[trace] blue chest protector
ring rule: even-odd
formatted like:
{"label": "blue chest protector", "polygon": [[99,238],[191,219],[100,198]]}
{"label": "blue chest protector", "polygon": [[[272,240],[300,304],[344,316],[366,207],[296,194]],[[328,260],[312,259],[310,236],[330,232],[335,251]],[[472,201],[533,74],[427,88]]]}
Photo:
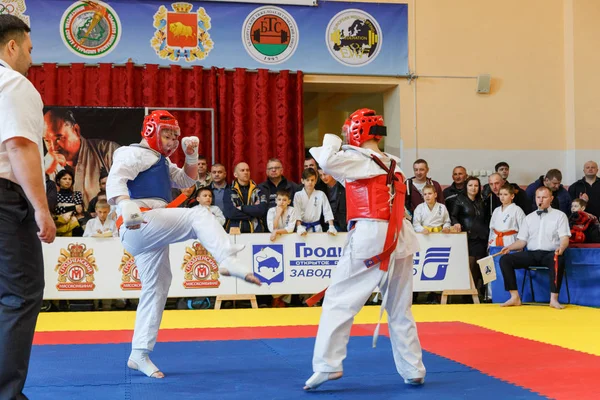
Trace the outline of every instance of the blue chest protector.
{"label": "blue chest protector", "polygon": [[131,199],[161,199],[168,203],[172,201],[171,188],[171,180],[169,172],[169,164],[165,156],[161,155],[159,160],[148,169],[138,174],[135,179],[127,183],[129,194]]}

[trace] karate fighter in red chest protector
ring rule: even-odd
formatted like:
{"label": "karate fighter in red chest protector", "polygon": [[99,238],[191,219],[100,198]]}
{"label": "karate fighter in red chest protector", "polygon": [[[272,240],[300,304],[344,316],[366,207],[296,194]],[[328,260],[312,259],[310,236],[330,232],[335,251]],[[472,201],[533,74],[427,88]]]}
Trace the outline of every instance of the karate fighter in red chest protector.
{"label": "karate fighter in red chest protector", "polygon": [[[404,177],[398,165],[399,159],[378,149],[378,143],[386,131],[382,117],[368,109],[361,109],[351,114],[343,126],[343,135],[347,144],[342,146],[342,139],[332,134],[326,134],[321,147],[312,148],[310,152],[326,174],[332,175],[336,180],[345,184],[347,200],[347,219],[349,223],[349,231],[342,255],[332,276],[331,285],[326,289],[313,358],[313,374],[305,383],[304,390],[314,389],[327,381],[341,378],[343,374],[343,361],[346,357],[348,340],[354,318],[379,284],[383,298],[383,306],[388,314],[388,325],[396,368],[406,384],[423,385],[426,372],[422,359],[422,352],[411,308],[412,303],[413,255],[418,249],[418,242],[411,224],[404,221],[404,198],[405,192]],[[378,327],[374,336],[374,346],[378,333]]]}
{"label": "karate fighter in red chest protector", "polygon": [[152,378],[163,378],[164,374],[150,360],[149,355],[155,344],[172,277],[169,256],[169,244],[197,238],[212,255],[219,265],[220,275],[233,276],[260,285],[259,280],[254,276],[249,268],[241,264],[236,255],[244,246],[231,244],[229,237],[210,211],[206,207],[176,208],[176,202],[171,203],[171,187],[188,188],[196,183],[198,167],[198,137],[186,137],[181,140],[186,157],[184,168],[179,168],[168,159],[179,144],[180,128],[177,120],[167,111],[154,111],[143,120],[142,141],[138,144],[122,147],[115,151],[106,189],[109,203],[117,206],[119,217],[117,224],[122,245],[135,259],[142,286],[137,312],[131,353],[127,364],[129,368],[138,370]]}

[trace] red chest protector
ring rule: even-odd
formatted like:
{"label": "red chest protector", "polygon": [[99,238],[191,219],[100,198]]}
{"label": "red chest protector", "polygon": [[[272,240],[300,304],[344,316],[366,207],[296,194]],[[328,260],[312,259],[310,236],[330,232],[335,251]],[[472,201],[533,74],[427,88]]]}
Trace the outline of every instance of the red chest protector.
{"label": "red chest protector", "polygon": [[[395,172],[396,166],[396,161],[392,160],[388,168],[379,158],[373,155],[372,160],[387,173],[386,174],[367,179],[346,183],[347,209],[348,221],[357,218],[367,218],[385,220],[389,221],[386,237],[382,253],[364,261],[368,268],[380,263],[380,270],[387,271],[390,257],[396,248],[405,213],[404,205],[406,188],[402,174]],[[393,185],[393,195],[390,193]]]}
{"label": "red chest protector", "polygon": [[[393,160],[388,168],[378,157],[372,156],[373,161],[386,172],[386,174],[367,179],[350,182],[346,182],[347,220],[362,218],[385,220],[389,221],[386,237],[382,253],[364,261],[367,268],[380,264],[379,268],[384,271],[388,271],[389,261],[396,248],[405,213],[404,205],[406,188],[402,174],[395,173],[396,161]],[[325,293],[326,289],[306,300],[307,305],[312,306],[322,299]],[[390,189],[389,185],[393,185],[394,195],[390,202]]]}
{"label": "red chest protector", "polygon": [[[346,182],[347,221],[361,218],[383,220],[389,221],[391,213],[390,200],[390,190],[387,183],[388,175],[381,175],[372,178],[359,180],[351,182]],[[402,182],[402,174],[396,173],[395,177]],[[406,186],[402,183],[402,186]]]}

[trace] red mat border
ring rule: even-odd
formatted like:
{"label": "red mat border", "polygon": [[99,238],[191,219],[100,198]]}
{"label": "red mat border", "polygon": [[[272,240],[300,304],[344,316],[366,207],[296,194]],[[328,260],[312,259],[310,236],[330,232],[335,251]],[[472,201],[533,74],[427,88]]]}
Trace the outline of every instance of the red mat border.
{"label": "red mat border", "polygon": [[473,325],[458,322],[444,323],[436,323],[437,329],[430,325],[419,324],[419,334],[422,346],[427,351],[473,368],[483,373],[554,399],[598,399],[600,391],[600,357],[590,354],[510,335]]}

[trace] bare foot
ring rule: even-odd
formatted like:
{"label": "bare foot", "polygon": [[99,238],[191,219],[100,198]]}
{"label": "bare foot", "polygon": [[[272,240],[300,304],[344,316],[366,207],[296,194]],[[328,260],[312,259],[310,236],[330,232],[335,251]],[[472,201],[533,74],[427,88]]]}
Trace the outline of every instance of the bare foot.
{"label": "bare foot", "polygon": [[343,371],[326,373],[322,372],[316,372],[307,380],[303,389],[306,390],[316,389],[317,388],[324,383],[330,380],[335,380],[340,379],[343,375]]}
{"label": "bare foot", "polygon": [[511,296],[511,298],[501,305],[501,307],[520,306],[522,305],[522,303],[519,297],[513,298]]}
{"label": "bare foot", "polygon": [[550,307],[557,309],[563,309],[566,307],[562,305],[557,301],[552,301],[549,303]]}
{"label": "bare foot", "polygon": [[248,273],[245,278],[245,281],[252,283],[258,286],[261,286],[262,284],[260,280],[252,273]]}

